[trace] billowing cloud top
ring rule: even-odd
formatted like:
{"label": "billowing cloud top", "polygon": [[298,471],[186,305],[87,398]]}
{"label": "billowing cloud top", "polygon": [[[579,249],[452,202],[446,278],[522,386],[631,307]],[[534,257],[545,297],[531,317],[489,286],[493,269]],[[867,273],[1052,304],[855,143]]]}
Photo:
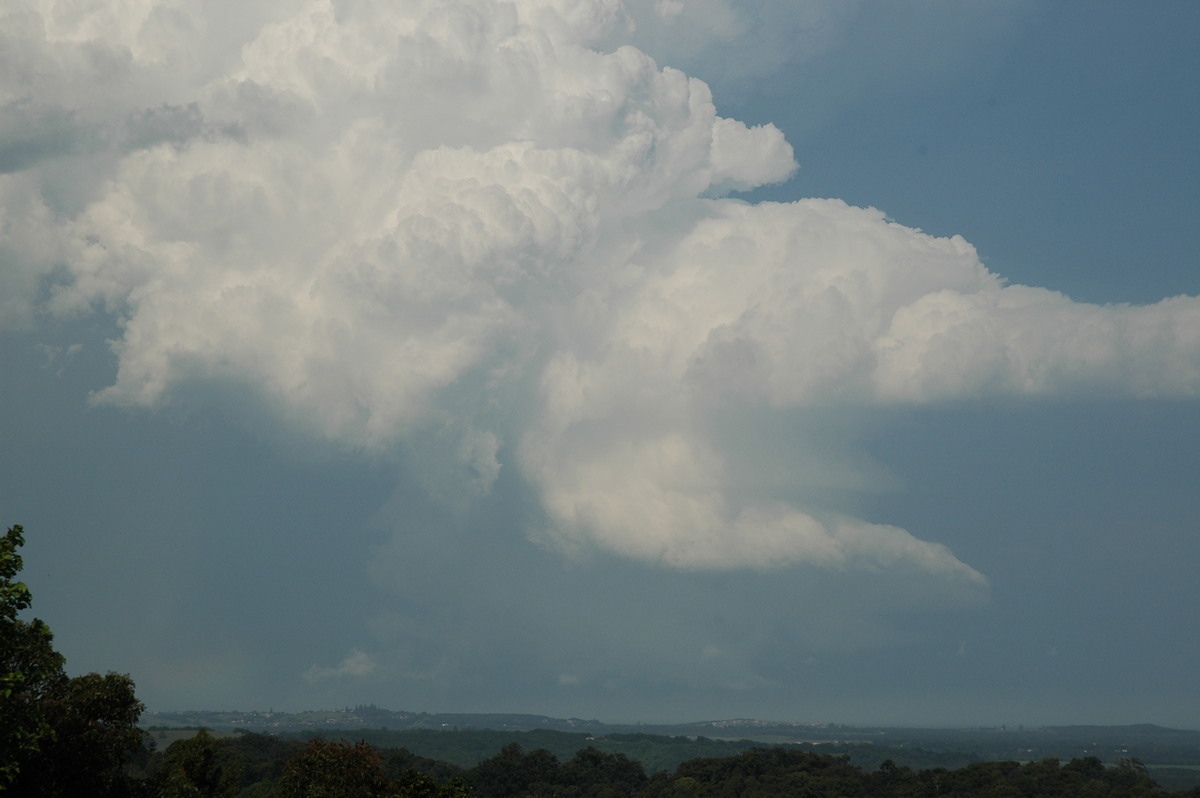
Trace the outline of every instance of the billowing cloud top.
{"label": "billowing cloud top", "polygon": [[1142,307],[1085,306],[1051,291],[1007,284],[984,268],[965,240],[935,238],[834,200],[751,205],[726,195],[790,177],[793,151],[774,126],[752,127],[718,116],[708,87],[624,42],[662,40],[690,14],[737,17],[730,4],[583,2],[330,2],[190,5],[154,1],[62,3],[7,2],[0,30],[0,322],[12,328],[99,309],[121,320],[116,381],[94,394],[97,402],[149,406],[181,401],[199,385],[248,389],[290,428],[348,447],[391,451],[434,429],[443,461],[426,464],[438,480],[457,478],[467,493],[486,492],[507,462],[537,491],[545,515],[530,535],[569,554],[597,550],[677,568],[768,567],[802,563],[831,568],[908,568],[980,585],[985,579],[939,544],[758,489],[729,454],[729,419],[803,408],[852,408],[986,396],[1105,392],[1137,396],[1200,393],[1200,300],[1185,296]]}

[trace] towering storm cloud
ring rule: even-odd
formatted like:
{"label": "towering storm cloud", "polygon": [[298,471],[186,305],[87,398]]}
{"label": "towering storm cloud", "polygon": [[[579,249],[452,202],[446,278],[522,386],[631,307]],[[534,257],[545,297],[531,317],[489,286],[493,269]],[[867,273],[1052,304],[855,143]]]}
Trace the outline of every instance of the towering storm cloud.
{"label": "towering storm cloud", "polygon": [[[503,469],[515,469],[541,504],[527,534],[570,557],[599,552],[677,569],[815,567],[911,570],[981,588],[987,580],[943,546],[817,500],[805,480],[819,465],[820,451],[788,451],[781,476],[735,443],[738,421],[834,410],[851,415],[882,406],[1004,395],[1196,396],[1200,391],[1200,299],[1182,296],[1146,306],[1088,306],[1046,289],[1005,284],[962,238],[937,238],[836,200],[749,204],[731,195],[792,176],[793,150],[774,126],[750,126],[719,115],[708,86],[628,43],[686,57],[747,29],[734,4],[663,2],[331,2],[187,5],[171,2],[47,3],[6,3],[0,62],[0,322],[13,329],[93,312],[119,319],[116,378],[93,395],[100,404],[157,407],[215,393],[234,410],[250,394],[280,426],[353,451],[406,452],[419,440],[431,493],[471,499],[491,490]],[[817,48],[822,26],[837,26],[839,4],[815,5],[801,21]],[[669,46],[671,25],[689,26],[687,53]],[[783,57],[770,41],[761,58]]]}

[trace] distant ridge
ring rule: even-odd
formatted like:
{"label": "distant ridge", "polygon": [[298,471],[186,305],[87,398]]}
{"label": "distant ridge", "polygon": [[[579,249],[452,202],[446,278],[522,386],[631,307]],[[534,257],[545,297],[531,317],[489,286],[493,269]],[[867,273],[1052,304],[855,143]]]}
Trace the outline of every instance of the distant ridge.
{"label": "distant ridge", "polygon": [[889,759],[916,767],[942,766],[952,760],[957,768],[968,762],[1097,759],[1109,765],[1128,763],[1195,786],[1194,769],[1200,769],[1200,731],[1174,729],[1148,723],[1108,726],[1086,725],[950,728],[861,727],[833,723],[785,722],[743,718],[676,724],[607,724],[595,719],[561,718],[529,713],[434,713],[384,710],[372,704],[350,708],[292,713],[275,712],[201,711],[144,713],[139,724],[166,736],[169,729],[206,727],[215,731],[264,733],[282,736],[367,740],[371,744],[404,749],[432,758],[451,759],[448,751],[472,750],[478,762],[512,742],[528,750],[551,748],[567,753],[589,747],[628,753],[633,758],[658,750],[657,756],[723,756],[752,747],[778,746],[848,756],[855,762],[868,763]]}
{"label": "distant ridge", "polygon": [[204,726],[211,729],[230,730],[238,728],[254,731],[300,731],[316,729],[343,729],[386,728],[394,730],[418,730],[475,729],[520,730],[549,729],[567,731],[585,731],[609,728],[599,721],[574,718],[561,719],[543,715],[520,713],[433,713],[386,710],[371,704],[337,710],[317,710],[294,713],[267,711],[212,711],[148,712],[143,714],[140,723],[143,727],[164,726]]}
{"label": "distant ridge", "polygon": [[1115,725],[1060,725],[1012,729],[1005,726],[933,728],[893,726],[856,726],[834,723],[764,720],[748,718],[708,720],[674,724],[639,723],[633,724],[604,723],[597,719],[562,718],[530,713],[436,713],[387,710],[371,704],[334,710],[316,710],[293,713],[269,711],[212,711],[146,712],[139,721],[141,726],[203,726],[214,730],[287,731],[307,731],[327,729],[452,730],[532,731],[537,729],[602,734],[637,732],[651,734],[723,737],[737,736],[803,738],[807,740],[870,741],[954,736],[964,739],[990,735],[1081,736],[1107,741],[1145,737],[1200,737],[1200,731],[1170,728],[1150,723]]}
{"label": "distant ridge", "polygon": [[1191,734],[1191,731],[1160,726],[1156,724],[1141,723],[1109,726],[1085,725],[1049,726],[1043,728],[1050,730],[1068,730],[1072,731],[1095,730],[1101,730],[1105,732],[1111,732],[1121,730],[1137,733],[1150,734]]}

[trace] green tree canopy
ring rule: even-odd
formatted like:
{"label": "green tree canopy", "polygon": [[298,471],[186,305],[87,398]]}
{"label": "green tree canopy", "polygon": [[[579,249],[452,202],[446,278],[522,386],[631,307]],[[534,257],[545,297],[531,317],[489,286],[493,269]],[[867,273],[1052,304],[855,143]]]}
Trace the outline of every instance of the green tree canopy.
{"label": "green tree canopy", "polygon": [[352,746],[315,737],[287,766],[273,793],[276,798],[396,798],[398,794],[393,784],[383,772],[381,759],[376,751],[363,741]]}
{"label": "green tree canopy", "polygon": [[125,796],[132,790],[132,782],[123,772],[126,761],[141,748],[144,734],[135,724],[144,706],[136,699],[132,680],[126,675],[111,673],[104,676],[92,673],[70,679],[64,672],[65,659],[52,647],[53,637],[47,625],[38,619],[26,621],[17,616],[32,604],[29,588],[16,579],[24,563],[17,551],[25,542],[21,525],[10,527],[0,543],[0,698],[0,790],[23,796]]}
{"label": "green tree canopy", "polygon": [[237,769],[228,767],[222,754],[221,745],[206,729],[201,729],[195,736],[172,743],[163,755],[156,778],[159,798],[173,798],[177,796],[196,796],[200,798],[223,798],[235,794]]}
{"label": "green tree canopy", "polygon": [[0,543],[0,675],[0,788],[11,786],[19,773],[21,762],[37,752],[51,732],[42,709],[42,699],[61,683],[64,660],[51,646],[52,636],[48,627],[40,620],[22,621],[17,614],[31,606],[31,594],[25,583],[16,580],[24,564],[18,550],[24,543],[23,526],[10,527]]}

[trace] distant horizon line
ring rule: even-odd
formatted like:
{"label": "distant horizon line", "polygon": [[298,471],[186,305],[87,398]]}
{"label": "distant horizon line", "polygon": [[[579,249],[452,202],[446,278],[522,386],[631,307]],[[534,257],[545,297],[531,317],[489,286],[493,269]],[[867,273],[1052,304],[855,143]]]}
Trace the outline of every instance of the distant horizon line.
{"label": "distant horizon line", "polygon": [[152,715],[224,714],[264,716],[290,716],[310,714],[348,714],[365,710],[392,715],[438,717],[473,716],[478,717],[506,717],[541,718],[562,723],[577,723],[601,726],[617,726],[678,727],[723,724],[741,724],[768,727],[786,727],[869,729],[922,729],[985,730],[1008,731],[1069,728],[1152,729],[1167,731],[1200,732],[1200,725],[1195,728],[1165,725],[1149,721],[1116,723],[1070,723],[1011,724],[1005,723],[943,724],[913,723],[907,724],[822,721],[776,720],[742,716],[684,721],[665,721],[645,720],[627,721],[603,720],[572,715],[564,717],[548,713],[521,711],[464,711],[394,710],[371,703],[344,707],[295,710],[276,710],[272,707],[264,710],[221,709],[145,710],[141,716]]}

